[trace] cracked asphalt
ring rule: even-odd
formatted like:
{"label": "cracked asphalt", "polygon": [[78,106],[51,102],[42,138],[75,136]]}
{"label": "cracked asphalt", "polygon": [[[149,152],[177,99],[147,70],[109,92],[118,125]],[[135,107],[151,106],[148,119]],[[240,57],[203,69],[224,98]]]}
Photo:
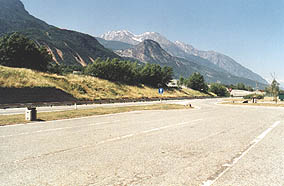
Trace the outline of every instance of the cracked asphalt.
{"label": "cracked asphalt", "polygon": [[133,112],[66,120],[0,127],[0,185],[202,185],[247,185],[284,185],[284,108],[251,107],[224,105],[216,104],[218,100],[214,99],[205,100],[189,100],[196,109],[160,111],[137,111]]}

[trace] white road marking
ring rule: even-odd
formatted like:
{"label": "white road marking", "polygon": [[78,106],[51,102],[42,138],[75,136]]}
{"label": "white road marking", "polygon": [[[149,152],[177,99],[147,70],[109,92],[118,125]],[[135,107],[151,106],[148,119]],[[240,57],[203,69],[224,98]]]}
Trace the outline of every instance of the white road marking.
{"label": "white road marking", "polygon": [[[42,157],[59,153],[64,152],[68,152],[66,151],[77,149],[88,148],[99,145],[104,144],[109,142],[113,142],[125,139],[134,137],[136,136],[145,134],[157,131],[160,131],[165,129],[172,128],[189,124],[199,122],[197,121],[201,121],[204,119],[198,119],[190,121],[179,123],[177,124],[165,126],[163,127],[155,128],[148,130],[135,133],[133,133],[121,136],[108,139],[98,142],[95,144],[85,145],[74,147],[72,147],[67,149],[59,150],[55,152],[50,152],[48,153],[35,156],[26,158],[21,160],[17,160],[11,161],[14,163],[18,163],[29,159],[38,158]],[[4,164],[8,164],[6,163],[5,163],[1,165],[3,166]]]}
{"label": "white road marking", "polygon": [[265,136],[269,133],[280,124],[280,121],[278,121],[276,122],[262,133],[252,141],[251,140],[250,146],[249,148],[244,151],[245,152],[240,153],[240,156],[239,156],[234,159],[233,159],[232,163],[228,164],[229,163],[224,164],[223,167],[226,167],[216,178],[207,180],[207,181],[202,184],[202,186],[211,186],[213,184],[220,178],[229,170],[240,160],[255,146],[261,141],[265,138]]}
{"label": "white road marking", "polygon": [[10,125],[0,126],[2,129],[2,127],[5,128],[15,127],[24,126],[38,125],[42,125],[47,123],[60,122],[69,121],[85,119],[91,118],[95,118],[106,117],[120,115],[128,113],[138,113],[143,112],[138,110],[139,111],[133,111],[125,112],[110,114],[99,115],[89,116],[75,118],[65,119],[55,120],[47,121],[41,122],[43,121],[37,122],[33,122],[25,124],[18,124]]}
{"label": "white road marking", "polygon": [[[100,123],[96,123],[87,125],[79,126],[65,127],[50,129],[40,130],[32,132],[28,132],[20,133],[13,135],[0,136],[0,138],[4,138],[11,137],[20,136],[33,134],[40,133],[48,132],[57,131],[68,129],[83,128],[83,127],[94,126],[101,125],[109,123],[112,123],[110,122],[98,122]],[[116,122],[118,121],[120,120],[116,120]]]}
{"label": "white road marking", "polygon": [[[20,136],[33,134],[40,133],[48,132],[57,131],[68,129],[82,128],[85,127],[101,125],[105,124],[118,122],[122,120],[116,120],[114,121],[102,122],[98,123],[94,123],[86,125],[75,126],[69,127],[62,127],[51,129],[40,130],[32,132],[26,132],[10,135],[6,135],[0,136],[0,138],[3,138]],[[126,114],[124,113],[117,113],[113,114],[101,115],[94,116],[90,116],[79,118],[65,119],[61,120],[57,120],[42,122],[29,123],[28,125],[27,124],[23,124],[11,125],[12,126],[19,126],[23,125],[27,126],[35,125],[41,125],[45,123],[52,122],[56,122],[69,121],[85,119],[90,118],[102,117],[115,115]],[[140,113],[143,111],[132,111],[128,113]],[[163,121],[164,120],[157,119],[159,120],[153,120],[149,122]],[[2,126],[5,127],[9,127],[9,125],[7,126]],[[160,112],[158,109],[157,112]],[[155,110],[151,111],[154,112]],[[129,119],[128,121],[130,121]]]}
{"label": "white road marking", "polygon": [[[26,132],[10,135],[8,135],[0,136],[0,138],[14,137],[19,136],[34,134],[39,133],[50,132],[63,130],[68,129],[82,128],[92,126],[96,126],[106,124],[110,124],[120,122],[123,120],[113,120],[115,121],[111,121],[95,123],[84,125],[75,126],[69,127],[62,127],[50,129],[40,130],[32,132]],[[157,119],[157,120],[153,120],[145,122],[143,123],[156,122],[161,122],[165,120]],[[125,120],[128,121],[133,121],[131,120]],[[135,120],[136,122],[136,119],[132,119]],[[135,110],[134,112],[136,112]],[[81,117],[80,119],[82,119]]]}
{"label": "white road marking", "polygon": [[[103,144],[107,142],[111,142],[120,140],[129,138],[134,137],[140,135],[149,133],[163,130],[170,128],[178,127],[179,126],[186,125],[192,123],[199,122],[197,121],[201,121],[204,119],[199,119],[195,120],[186,122],[179,123],[179,124],[164,126],[165,127],[160,127],[147,130],[135,133],[133,133],[117,137],[113,138],[98,142],[96,145],[101,144]],[[87,146],[83,146],[86,147],[91,147],[95,145],[89,145]]]}

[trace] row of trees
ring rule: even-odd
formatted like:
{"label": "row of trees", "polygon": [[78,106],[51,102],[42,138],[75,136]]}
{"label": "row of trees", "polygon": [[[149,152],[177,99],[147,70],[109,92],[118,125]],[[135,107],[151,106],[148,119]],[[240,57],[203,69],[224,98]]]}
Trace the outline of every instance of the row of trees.
{"label": "row of trees", "polygon": [[243,83],[237,83],[236,85],[230,84],[232,85],[224,85],[228,88],[239,90],[254,91],[254,90],[251,86],[247,86]]}
{"label": "row of trees", "polygon": [[[208,85],[206,84],[202,75],[198,73],[193,73],[193,74],[186,79],[187,78],[181,77],[178,81],[178,86],[185,86],[193,89],[196,90],[204,92],[212,92],[219,96],[229,96],[228,88],[229,90],[229,88],[241,90],[253,91],[253,88],[242,83],[239,83],[235,85],[225,85],[218,83],[212,83]],[[274,100],[277,100],[278,95],[284,93],[284,91],[281,91],[279,85],[280,85],[276,80],[274,77],[273,80],[269,86],[265,88],[265,92],[269,95],[274,97]]]}
{"label": "row of trees", "polygon": [[66,74],[71,73],[75,71],[79,71],[82,74],[88,75],[111,81],[134,85],[145,84],[154,87],[166,87],[168,83],[172,80],[173,72],[172,68],[166,66],[162,67],[156,64],[147,64],[143,65],[129,61],[120,60],[116,58],[111,60],[111,59],[104,60],[97,58],[93,63],[89,64],[85,67],[73,65],[53,64],[48,67],[48,72],[53,73],[62,74]]}
{"label": "row of trees", "polygon": [[98,59],[93,63],[88,65],[84,70],[85,74],[104,79],[121,82],[129,84],[143,84],[148,85],[154,87],[165,87],[171,81],[173,76],[173,72],[172,68],[166,66],[162,67],[156,64],[149,64],[143,65],[129,61],[125,61],[117,59],[107,60],[102,60]]}

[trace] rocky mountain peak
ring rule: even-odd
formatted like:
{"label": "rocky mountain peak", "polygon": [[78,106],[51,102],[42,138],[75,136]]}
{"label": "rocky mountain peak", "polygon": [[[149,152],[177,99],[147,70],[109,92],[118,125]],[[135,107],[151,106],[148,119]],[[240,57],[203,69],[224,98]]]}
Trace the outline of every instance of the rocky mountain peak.
{"label": "rocky mountain peak", "polygon": [[193,52],[197,50],[193,47],[193,46],[180,41],[175,41],[175,44],[185,52]]}
{"label": "rocky mountain peak", "polygon": [[146,32],[139,35],[136,35],[128,31],[124,30],[120,31],[114,31],[108,32],[100,36],[102,38],[106,40],[111,40],[124,42],[129,44],[136,45],[143,41],[148,39],[153,40],[161,44],[163,43],[165,44],[169,44],[169,42],[165,37],[160,34],[156,32]]}

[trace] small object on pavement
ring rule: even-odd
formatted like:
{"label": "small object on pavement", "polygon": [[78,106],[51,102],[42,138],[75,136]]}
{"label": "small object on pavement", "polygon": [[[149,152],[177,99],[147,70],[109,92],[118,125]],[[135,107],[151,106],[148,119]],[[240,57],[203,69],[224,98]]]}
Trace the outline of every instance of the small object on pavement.
{"label": "small object on pavement", "polygon": [[25,115],[25,119],[28,121],[36,121],[37,119],[37,111],[35,107],[27,107],[26,110]]}

